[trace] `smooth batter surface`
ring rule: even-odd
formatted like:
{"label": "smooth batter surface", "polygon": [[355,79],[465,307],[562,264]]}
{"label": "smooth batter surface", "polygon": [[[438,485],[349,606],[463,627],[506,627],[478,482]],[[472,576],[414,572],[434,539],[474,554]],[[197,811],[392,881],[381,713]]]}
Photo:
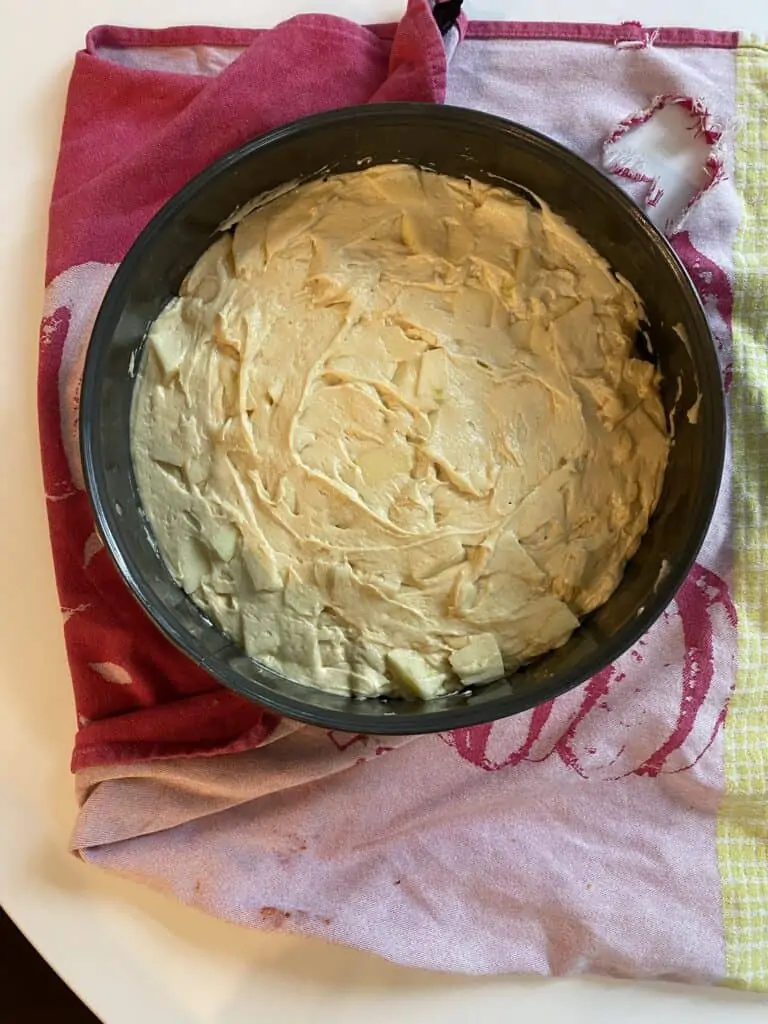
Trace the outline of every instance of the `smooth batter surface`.
{"label": "smooth batter surface", "polygon": [[636,295],[563,220],[507,191],[401,166],[385,166],[304,185],[251,213],[206,252],[151,330],[136,389],[132,445],[142,502],[173,576],[213,620],[261,662],[321,688],[366,696],[388,693],[426,697],[492,679],[566,641],[582,616],[608,599],[642,536],[660,492],[669,449],[655,368],[632,356],[640,309]]}

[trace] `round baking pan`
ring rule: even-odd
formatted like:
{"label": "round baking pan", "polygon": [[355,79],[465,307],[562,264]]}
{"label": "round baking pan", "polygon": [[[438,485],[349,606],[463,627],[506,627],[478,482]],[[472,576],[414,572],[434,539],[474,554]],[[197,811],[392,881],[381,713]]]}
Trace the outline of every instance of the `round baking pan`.
{"label": "round baking pan", "polygon": [[[255,139],[216,162],[170,199],[145,228],[118,269],[96,320],[87,356],[81,393],[80,438],[85,478],[100,535],[128,586],[158,627],[184,653],[232,690],[290,717],[334,729],[365,733],[402,734],[451,730],[523,712],[584,682],[632,646],[668,605],[689,570],[707,530],[719,488],[724,456],[725,413],[721,381],[714,345],[700,301],[686,273],[665,239],[618,187],[576,155],[542,135],[499,118],[460,108],[414,104],[386,104],[342,109],[303,119]],[[214,626],[176,584],[159,554],[141,506],[130,455],[130,421],[135,377],[149,325],[178,290],[188,271],[237,209],[265,192],[296,182],[391,162],[407,162],[442,173],[530,190],[570,223],[640,293],[647,316],[645,357],[656,361],[663,375],[662,397],[674,434],[662,495],[645,537],[610,600],[584,620],[567,644],[495,683],[425,702],[349,698],[327,693],[284,677],[253,660]]]}

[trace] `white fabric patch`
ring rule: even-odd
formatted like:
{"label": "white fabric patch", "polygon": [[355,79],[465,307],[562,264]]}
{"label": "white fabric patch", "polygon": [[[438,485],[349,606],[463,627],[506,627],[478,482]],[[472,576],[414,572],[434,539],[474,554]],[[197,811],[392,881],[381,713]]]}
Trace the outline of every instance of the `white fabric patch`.
{"label": "white fabric patch", "polygon": [[607,171],[641,187],[643,194],[634,196],[644,207],[649,219],[665,232],[678,228],[695,202],[723,178],[723,162],[720,154],[722,130],[713,123],[703,101],[684,96],[660,96],[647,108],[624,119],[606,141],[603,152],[603,166]]}
{"label": "white fabric patch", "polygon": [[111,662],[104,662],[100,663],[90,663],[89,667],[108,682],[119,685],[130,685],[133,681],[129,673],[123,667]]}

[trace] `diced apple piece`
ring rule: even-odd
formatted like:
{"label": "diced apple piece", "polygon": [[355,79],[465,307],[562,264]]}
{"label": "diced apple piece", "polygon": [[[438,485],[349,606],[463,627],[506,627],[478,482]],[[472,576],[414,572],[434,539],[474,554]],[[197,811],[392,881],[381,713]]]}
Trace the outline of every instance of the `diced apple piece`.
{"label": "diced apple piece", "polygon": [[322,609],[323,602],[319,592],[316,588],[303,583],[292,569],[289,569],[286,577],[284,593],[284,604],[298,615],[315,621]]}
{"label": "diced apple piece", "polygon": [[149,331],[148,342],[159,361],[166,378],[170,377],[180,366],[189,338],[180,319],[164,316],[168,312],[169,306]]}
{"label": "diced apple piece", "polygon": [[230,523],[223,523],[214,521],[208,539],[213,549],[219,557],[225,562],[229,562],[234,555],[237,546],[237,542],[239,535],[238,530]]}
{"label": "diced apple piece", "polygon": [[357,697],[374,697],[387,692],[388,688],[388,682],[385,676],[365,664],[357,664],[354,669],[349,671],[349,690]]}
{"label": "diced apple piece", "polygon": [[280,654],[282,659],[287,663],[298,665],[310,672],[313,678],[319,679],[323,668],[317,633],[316,624],[305,619],[285,616],[281,622],[281,639]]}
{"label": "diced apple piece", "polygon": [[418,252],[423,250],[423,245],[420,239],[416,225],[412,217],[408,213],[403,213],[401,220],[401,237],[403,244],[414,252]]}
{"label": "diced apple piece", "polygon": [[371,486],[375,486],[390,481],[397,475],[409,475],[413,458],[412,453],[408,445],[404,443],[392,443],[388,445],[382,445],[363,452],[358,457],[357,464],[367,484]]}
{"label": "diced apple piece", "polygon": [[429,699],[435,696],[440,690],[444,681],[444,676],[431,667],[426,660],[415,651],[404,649],[395,649],[387,653],[387,667],[396,685],[403,691],[404,695],[424,699]]}
{"label": "diced apple piece", "polygon": [[149,450],[150,457],[156,462],[179,468],[184,467],[186,458],[184,451],[175,443],[171,437],[161,436],[151,439],[151,446]]}
{"label": "diced apple piece", "polygon": [[322,682],[322,688],[333,693],[337,693],[347,696],[354,692],[352,688],[352,677],[349,668],[333,666],[331,667],[323,667],[320,678]]}
{"label": "diced apple piece", "polygon": [[235,580],[224,571],[222,571],[213,575],[211,581],[211,586],[214,592],[219,595],[236,595],[238,590]]}
{"label": "diced apple piece", "polygon": [[352,303],[352,298],[343,284],[325,274],[319,274],[308,279],[307,283],[314,301],[317,305],[328,306]]}
{"label": "diced apple piece", "polygon": [[197,457],[189,459],[186,463],[184,468],[190,485],[199,485],[207,479],[210,471],[210,464],[211,460],[209,454],[204,454]]}
{"label": "diced apple piece", "polygon": [[402,396],[406,398],[410,398],[414,396],[417,382],[417,369],[414,361],[402,361],[397,364],[392,383]]}
{"label": "diced apple piece", "polygon": [[474,635],[463,648],[453,653],[449,659],[452,667],[464,684],[473,685],[488,683],[504,675],[504,666],[500,650],[493,634],[489,633]]}
{"label": "diced apple piece", "polygon": [[473,233],[464,225],[452,218],[448,218],[444,221],[447,235],[447,258],[457,263],[463,262],[473,249],[475,241]]}
{"label": "diced apple piece", "polygon": [[273,608],[268,604],[269,598],[265,598],[257,609],[247,608],[243,610],[242,620],[244,644],[248,656],[257,659],[278,654],[280,647],[281,638],[280,631],[280,622],[282,610],[276,602]]}
{"label": "diced apple piece", "polygon": [[180,542],[178,548],[178,563],[177,567],[184,591],[189,594],[197,590],[203,578],[210,570],[209,560],[200,542],[195,537],[184,537]]}
{"label": "diced apple piece", "polygon": [[283,584],[270,553],[265,550],[257,551],[243,546],[243,559],[246,569],[257,592],[272,592],[282,590]]}
{"label": "diced apple piece", "polygon": [[427,409],[435,409],[445,395],[448,379],[448,370],[446,352],[440,348],[432,348],[422,354],[420,365],[417,393],[423,407]]}

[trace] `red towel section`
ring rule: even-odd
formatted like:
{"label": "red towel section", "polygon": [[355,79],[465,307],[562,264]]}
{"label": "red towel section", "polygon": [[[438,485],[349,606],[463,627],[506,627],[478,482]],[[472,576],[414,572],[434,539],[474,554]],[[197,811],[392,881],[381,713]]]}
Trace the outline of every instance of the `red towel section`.
{"label": "red towel section", "polygon": [[[51,539],[79,725],[72,769],[152,758],[232,752],[260,745],[277,726],[278,717],[224,689],[165,640],[136,604],[97,538],[79,466],[76,437],[79,376],[92,320],[113,269],[156,210],[194,175],[224,153],[275,126],[318,111],[367,102],[444,100],[446,67],[443,43],[427,0],[410,0],[404,19],[392,30],[366,29],[337,17],[302,15],[267,31],[243,34],[229,30],[193,28],[154,31],[98,28],[89,35],[87,49],[78,53],[70,84],[50,215],[46,308],[41,326],[39,372],[39,424]],[[213,47],[226,67],[214,75],[165,69],[183,65],[184,54],[199,55],[200,47]]]}

